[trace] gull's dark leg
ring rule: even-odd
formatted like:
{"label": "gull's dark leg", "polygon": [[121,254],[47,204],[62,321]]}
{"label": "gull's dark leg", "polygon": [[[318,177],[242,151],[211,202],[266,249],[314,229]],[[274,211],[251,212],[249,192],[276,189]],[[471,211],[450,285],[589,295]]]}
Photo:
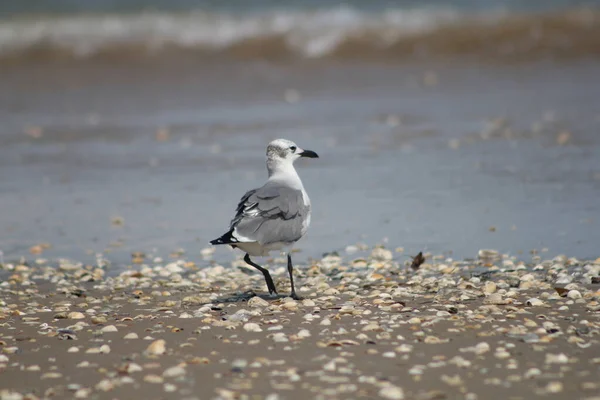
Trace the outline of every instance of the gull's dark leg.
{"label": "gull's dark leg", "polygon": [[244,260],[247,264],[252,266],[262,272],[265,278],[266,283],[269,291],[269,294],[273,295],[273,294],[277,295],[276,287],[275,286],[271,276],[268,270],[252,262],[248,253],[245,254]]}
{"label": "gull's dark leg", "polygon": [[296,300],[300,300],[300,297],[296,294],[294,285],[293,272],[293,267],[291,257],[288,253],[288,270],[290,278],[291,286],[291,292],[290,297]]}

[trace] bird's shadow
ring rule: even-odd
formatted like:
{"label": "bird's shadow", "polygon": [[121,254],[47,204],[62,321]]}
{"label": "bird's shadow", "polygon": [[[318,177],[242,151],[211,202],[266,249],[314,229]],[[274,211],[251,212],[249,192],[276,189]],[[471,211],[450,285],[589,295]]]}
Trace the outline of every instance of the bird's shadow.
{"label": "bird's shadow", "polygon": [[258,297],[262,299],[267,301],[271,301],[281,299],[289,296],[286,295],[282,295],[258,294],[253,291],[248,291],[241,293],[235,293],[222,297],[215,299],[215,302],[226,303],[232,303],[245,302],[249,301],[252,297]]}

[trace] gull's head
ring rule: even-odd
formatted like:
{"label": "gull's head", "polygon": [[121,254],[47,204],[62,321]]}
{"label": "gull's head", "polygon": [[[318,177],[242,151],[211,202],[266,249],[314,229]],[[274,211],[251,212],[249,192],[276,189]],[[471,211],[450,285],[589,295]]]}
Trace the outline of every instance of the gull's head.
{"label": "gull's head", "polygon": [[285,139],[276,139],[269,143],[266,153],[267,157],[267,161],[278,164],[282,162],[287,162],[292,163],[297,159],[303,157],[314,158],[318,158],[318,155],[314,151],[301,149],[292,141]]}

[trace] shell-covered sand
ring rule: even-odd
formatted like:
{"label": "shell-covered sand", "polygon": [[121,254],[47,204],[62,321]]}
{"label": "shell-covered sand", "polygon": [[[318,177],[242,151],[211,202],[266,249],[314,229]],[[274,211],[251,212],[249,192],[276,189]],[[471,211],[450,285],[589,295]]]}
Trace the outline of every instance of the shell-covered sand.
{"label": "shell-covered sand", "polygon": [[[333,254],[294,269],[300,302],[284,296],[269,299],[262,275],[236,259],[231,265],[155,260],[135,265],[115,276],[101,266],[87,266],[69,261],[51,262],[40,259],[30,265],[3,264],[0,291],[0,400],[56,398],[125,399],[337,399],[370,398],[395,399],[600,399],[600,261],[560,257],[545,261],[535,255],[530,263],[489,251],[481,251],[477,260],[457,261],[429,255],[418,269],[410,268],[411,260],[379,246],[364,258]],[[268,265],[280,293],[290,293],[284,258],[270,260]]]}

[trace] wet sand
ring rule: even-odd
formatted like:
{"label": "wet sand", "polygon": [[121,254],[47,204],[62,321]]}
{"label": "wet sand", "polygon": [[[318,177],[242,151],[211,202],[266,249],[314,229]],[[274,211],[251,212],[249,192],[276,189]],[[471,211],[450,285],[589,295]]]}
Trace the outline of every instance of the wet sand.
{"label": "wet sand", "polygon": [[[392,260],[400,253],[382,248],[368,249],[366,258],[354,258],[351,246],[341,256],[331,255],[296,267],[296,282],[303,300],[266,298],[263,277],[237,260],[231,265],[197,265],[186,259],[152,262],[132,267],[111,278],[104,268],[66,262],[56,266],[41,259],[30,265],[4,264],[0,289],[0,396],[3,400],[48,398],[245,399],[341,399],[364,398],[401,399],[599,399],[600,385],[597,378],[600,368],[600,260],[580,260],[563,256],[544,261],[536,255],[527,263],[489,251],[482,251],[478,260],[455,261],[429,255],[418,270]],[[288,293],[289,285],[283,259],[271,259],[269,265],[280,293]]]}
{"label": "wet sand", "polygon": [[[600,70],[597,60],[575,60],[563,63],[541,62],[510,65],[480,64],[473,62],[343,63],[324,61],[288,63],[247,62],[231,63],[213,62],[191,57],[182,59],[162,59],[151,62],[62,62],[23,66],[5,66],[0,79],[0,210],[0,248],[8,261],[31,260],[40,248],[45,259],[65,257],[93,264],[99,256],[110,261],[117,273],[131,261],[131,252],[142,252],[151,257],[184,251],[191,258],[225,228],[241,195],[265,180],[264,145],[274,138],[286,137],[323,155],[317,162],[299,164],[298,170],[313,201],[313,222],[307,237],[298,245],[302,262],[357,242],[373,245],[388,240],[416,254],[419,250],[450,254],[457,258],[472,257],[481,248],[491,247],[517,256],[536,249],[550,257],[563,253],[596,258],[600,186],[598,93],[593,84]],[[230,253],[221,250],[214,255],[221,262],[230,262]]]}

